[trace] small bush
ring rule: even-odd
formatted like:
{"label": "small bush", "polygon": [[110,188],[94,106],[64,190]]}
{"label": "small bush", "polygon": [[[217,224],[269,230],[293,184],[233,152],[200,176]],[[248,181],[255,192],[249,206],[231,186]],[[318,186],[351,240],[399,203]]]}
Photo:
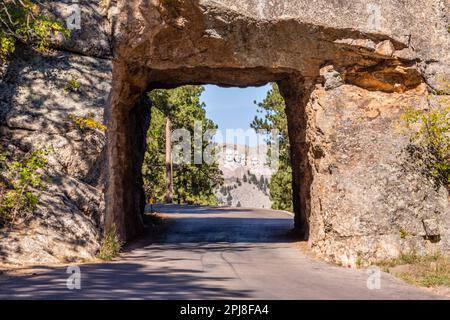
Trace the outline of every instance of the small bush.
{"label": "small bush", "polygon": [[408,233],[405,229],[401,228],[400,227],[399,234],[400,232],[400,237],[401,239],[405,239],[408,235]]}
{"label": "small bush", "polygon": [[18,1],[6,0],[1,0],[0,5],[0,65],[6,62],[8,54],[12,53],[15,48],[15,43],[18,41],[32,46],[39,51],[48,51],[50,46],[50,39],[53,34],[58,33],[65,37],[69,37],[71,33],[65,26],[62,21],[58,21],[52,16],[42,13],[45,6],[44,1],[24,0]]}
{"label": "small bush", "polygon": [[69,120],[76,126],[81,130],[91,129],[92,130],[98,130],[103,132],[106,131],[107,127],[103,124],[95,120],[94,115],[95,114],[89,113],[86,116],[82,117],[77,116],[73,115],[69,115]]}
{"label": "small bush", "polygon": [[46,155],[46,151],[38,149],[20,156],[14,156],[6,154],[0,155],[0,225],[8,224],[14,225],[19,217],[24,217],[28,214],[31,214],[35,208],[39,200],[40,192],[45,185],[46,176],[45,171],[47,163]]}
{"label": "small bush", "polygon": [[69,92],[78,92],[81,87],[81,83],[80,82],[77,78],[73,77],[72,76],[71,80],[67,81],[67,82],[64,87],[64,90]]}
{"label": "small bush", "polygon": [[101,247],[98,256],[101,260],[109,261],[116,257],[120,254],[122,247],[123,244],[118,235],[116,230],[114,228],[113,230],[105,234],[105,235],[101,244]]}
{"label": "small bush", "polygon": [[450,188],[450,104],[447,100],[443,99],[439,106],[433,107],[428,110],[409,110],[403,115],[403,119],[407,127],[414,130],[411,140],[412,145],[417,147],[421,150],[416,150],[417,148],[410,148],[415,151],[415,154],[420,155],[426,166],[429,174],[434,177],[439,184],[443,184]]}

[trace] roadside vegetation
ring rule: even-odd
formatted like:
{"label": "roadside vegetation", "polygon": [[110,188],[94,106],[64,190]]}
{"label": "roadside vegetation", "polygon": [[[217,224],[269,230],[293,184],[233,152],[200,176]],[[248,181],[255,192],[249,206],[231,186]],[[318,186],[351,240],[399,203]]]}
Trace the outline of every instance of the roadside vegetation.
{"label": "roadside vegetation", "polygon": [[387,272],[413,285],[430,288],[443,286],[450,288],[450,258],[439,253],[434,255],[420,256],[414,252],[409,252],[411,253],[403,254],[395,259],[378,262],[377,265]]}
{"label": "roadside vegetation", "polygon": [[[407,133],[411,133],[409,151],[412,158],[421,160],[424,165],[422,172],[434,180],[437,187],[446,186],[449,191],[450,189],[450,84],[447,80],[444,91],[434,93],[433,100],[429,109],[425,110],[408,109],[402,117],[403,126],[407,128]],[[450,257],[441,253],[437,253],[433,255],[421,256],[414,251],[401,255],[397,258],[376,263],[386,271],[413,285],[430,288],[441,287],[450,288]],[[403,240],[408,235],[405,229],[400,229],[400,236]]]}
{"label": "roadside vegetation", "polygon": [[113,229],[113,230],[107,233],[105,233],[103,240],[102,239],[100,250],[98,254],[98,258],[102,260],[109,261],[119,256],[123,245],[123,243],[120,239],[115,229]]}

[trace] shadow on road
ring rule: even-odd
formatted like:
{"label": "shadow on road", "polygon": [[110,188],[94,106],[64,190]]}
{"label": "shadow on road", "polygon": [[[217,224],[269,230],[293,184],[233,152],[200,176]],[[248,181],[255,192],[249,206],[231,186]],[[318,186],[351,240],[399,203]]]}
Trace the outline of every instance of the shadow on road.
{"label": "shadow on road", "polygon": [[277,212],[273,210],[219,207],[184,206],[170,205],[156,205],[154,208],[156,212],[161,213],[165,216],[168,223],[167,231],[155,242],[160,243],[272,243],[291,242],[297,240],[292,236],[293,222],[293,217],[287,213]]}
{"label": "shadow on road", "polygon": [[208,299],[239,299],[252,297],[255,292],[242,288],[236,291],[231,283],[236,283],[238,275],[225,271],[214,273],[204,271],[230,266],[224,254],[245,255],[254,250],[263,251],[270,244],[270,250],[283,247],[293,240],[288,235],[293,226],[292,217],[287,214],[266,210],[198,207],[194,206],[155,206],[156,211],[164,213],[164,231],[155,236],[155,229],[149,228],[148,235],[128,245],[120,260],[110,263],[81,265],[82,290],[68,290],[66,282],[70,275],[66,273],[66,267],[52,268],[38,267],[41,271],[35,275],[15,277],[1,281],[0,290],[0,299],[14,299],[18,298],[33,299],[114,299],[119,297],[125,299],[191,299],[208,297]]}
{"label": "shadow on road", "polygon": [[136,263],[126,263],[94,264],[81,266],[81,290],[69,290],[65,284],[70,275],[66,273],[66,268],[51,269],[39,275],[14,278],[5,283],[1,283],[0,299],[115,299],[119,297],[123,299],[191,299],[195,297],[209,297],[210,299],[245,298],[250,295],[252,291],[244,290],[235,291],[217,286],[211,286],[210,283],[225,283],[231,278],[223,277],[214,277],[196,276],[202,271],[168,267],[157,269],[153,268],[149,270],[147,265]]}

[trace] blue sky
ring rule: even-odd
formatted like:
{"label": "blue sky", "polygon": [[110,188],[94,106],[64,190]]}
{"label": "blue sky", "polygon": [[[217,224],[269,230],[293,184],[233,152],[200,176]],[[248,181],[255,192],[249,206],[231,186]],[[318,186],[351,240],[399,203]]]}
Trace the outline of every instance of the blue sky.
{"label": "blue sky", "polygon": [[[262,87],[234,88],[223,88],[211,85],[205,85],[205,90],[201,97],[202,102],[206,104],[207,117],[213,120],[218,126],[221,131],[225,134],[225,130],[230,129],[241,129],[246,130],[250,128],[250,124],[255,117],[257,108],[253,101],[261,102],[265,97],[271,85],[267,85]],[[241,144],[243,141],[239,141]]]}

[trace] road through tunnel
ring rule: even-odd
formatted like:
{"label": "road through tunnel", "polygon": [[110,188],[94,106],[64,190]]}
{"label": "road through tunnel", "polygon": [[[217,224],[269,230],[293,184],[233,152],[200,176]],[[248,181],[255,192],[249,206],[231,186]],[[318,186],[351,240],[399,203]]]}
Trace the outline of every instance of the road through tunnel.
{"label": "road through tunnel", "polygon": [[[150,122],[148,111],[150,103],[146,92],[160,88],[172,88],[189,84],[213,84],[221,86],[237,86],[242,87],[257,86],[270,82],[277,82],[285,100],[288,117],[288,130],[291,143],[291,156],[293,168],[293,205],[296,215],[295,224],[302,238],[307,239],[308,235],[308,220],[309,194],[311,179],[311,168],[306,157],[300,156],[308,152],[308,144],[306,132],[308,119],[306,113],[306,105],[314,85],[296,73],[277,70],[255,69],[218,69],[198,70],[194,69],[185,69],[166,72],[149,72],[152,80],[137,100],[136,105],[124,114],[112,115],[111,121],[120,121],[121,136],[124,140],[121,144],[121,152],[110,159],[110,166],[114,167],[109,180],[111,184],[116,175],[119,179],[119,188],[114,189],[115,194],[110,198],[114,201],[114,211],[119,212],[108,216],[107,225],[114,226],[123,239],[130,239],[142,233],[143,227],[141,215],[144,209],[146,201],[142,186],[141,169],[144,159],[146,133]],[[117,172],[119,167],[124,172]],[[112,122],[112,127],[117,126]]]}
{"label": "road through tunnel", "polygon": [[[402,171],[405,156],[402,152],[409,140],[395,133],[395,124],[407,107],[427,108],[427,90],[415,60],[403,55],[409,44],[396,37],[381,34],[366,26],[369,16],[362,2],[356,2],[355,7],[361,9],[361,16],[347,23],[359,23],[361,27],[339,26],[328,23],[311,24],[307,18],[283,16],[286,6],[275,6],[260,16],[254,14],[245,0],[241,9],[210,1],[124,1],[115,28],[113,82],[106,117],[108,121],[106,208],[105,224],[107,230],[116,229],[122,239],[129,240],[143,232],[142,214],[145,203],[142,188],[141,167],[145,150],[145,136],[149,122],[147,91],[158,88],[173,88],[188,84],[212,84],[225,87],[259,86],[271,82],[277,82],[286,104],[293,176],[293,202],[296,229],[301,237],[309,240],[310,246],[331,260],[354,264],[360,255],[369,258],[396,256],[406,244],[397,239],[399,229],[405,224],[417,237],[410,240],[424,249],[422,219],[440,219],[448,210],[442,201],[439,208],[422,210],[419,218],[415,213],[424,203],[416,197],[412,197],[401,182],[405,177],[415,185],[424,185],[420,174]],[[437,193],[430,191],[429,202],[441,196]],[[400,209],[399,202],[408,204]]]}

